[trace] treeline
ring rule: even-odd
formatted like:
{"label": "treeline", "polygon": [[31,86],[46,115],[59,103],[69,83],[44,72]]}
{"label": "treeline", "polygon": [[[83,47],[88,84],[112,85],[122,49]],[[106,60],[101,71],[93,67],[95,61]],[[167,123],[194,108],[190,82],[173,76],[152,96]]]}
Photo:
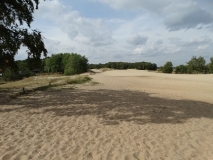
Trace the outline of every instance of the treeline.
{"label": "treeline", "polygon": [[101,64],[102,63],[96,64],[89,64],[89,68],[92,69],[108,68],[116,69],[120,70],[127,69],[131,69],[146,70],[155,70],[157,69],[157,65],[155,63],[145,62],[137,62],[133,63],[123,62],[107,62],[109,63]]}
{"label": "treeline", "polygon": [[71,53],[64,53],[66,54],[59,53],[61,54],[56,54],[51,56],[51,57],[44,59],[44,66],[43,70],[44,72],[53,73],[59,72],[64,74],[65,75],[71,75],[78,74],[82,73],[87,72],[88,66],[88,59],[84,56],[78,55],[80,54],[75,53],[69,54]]}
{"label": "treeline", "polygon": [[60,53],[58,54],[54,54],[50,57],[45,58],[43,59],[29,58],[25,60],[14,61],[14,58],[6,58],[5,62],[1,59],[5,58],[0,56],[0,72],[3,72],[3,80],[15,80],[20,79],[24,77],[28,77],[38,72],[43,73],[60,73],[66,75],[71,75],[85,73],[88,69],[92,69],[109,68],[122,70],[125,69],[151,70],[157,70],[164,73],[189,74],[213,73],[213,57],[209,59],[211,63],[207,64],[204,58],[200,56],[200,57],[193,56],[185,65],[181,65],[174,67],[173,66],[172,62],[166,62],[164,66],[157,68],[157,65],[155,63],[145,62],[137,62],[133,63],[123,62],[109,62],[104,64],[98,63],[100,64],[88,64],[88,60],[86,57],[76,53]]}
{"label": "treeline", "polygon": [[159,69],[164,73],[173,73],[173,72],[177,74],[200,74],[205,73],[203,74],[213,73],[213,57],[211,58],[210,59],[210,63],[208,64],[206,64],[206,62],[204,58],[200,56],[200,57],[193,56],[190,61],[187,62],[186,65],[181,65],[174,67],[173,66],[172,62],[166,62],[166,64],[162,67]]}
{"label": "treeline", "polygon": [[58,54],[54,54],[50,57],[49,57],[42,59],[29,58],[25,60],[19,60],[14,62],[12,66],[11,64],[10,67],[5,67],[4,71],[3,72],[3,80],[9,80],[7,81],[20,79],[24,77],[28,77],[33,75],[38,72],[41,73],[60,73],[65,75],[69,75],[80,74],[88,71],[88,60],[86,57],[76,53],[60,53]]}

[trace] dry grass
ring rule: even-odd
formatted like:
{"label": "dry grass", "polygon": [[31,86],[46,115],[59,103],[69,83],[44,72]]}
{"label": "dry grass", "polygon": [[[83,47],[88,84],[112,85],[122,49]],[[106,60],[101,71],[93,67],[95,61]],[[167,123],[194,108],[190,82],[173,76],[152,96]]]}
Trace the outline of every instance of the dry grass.
{"label": "dry grass", "polygon": [[0,89],[14,89],[26,87],[27,88],[35,88],[48,85],[51,86],[57,86],[69,84],[80,84],[88,82],[92,80],[93,79],[87,76],[68,76],[44,75],[39,75],[41,76],[37,76],[26,78],[22,80],[12,82],[8,82],[2,83],[0,85]]}
{"label": "dry grass", "polygon": [[93,81],[89,83],[92,85],[92,86],[100,84],[101,83]]}
{"label": "dry grass", "polygon": [[109,68],[100,68],[99,70],[102,72],[114,70],[115,69]]}
{"label": "dry grass", "polygon": [[37,76],[26,78],[22,80],[12,82],[8,82],[0,83],[0,95],[4,95],[4,97],[15,98],[20,95],[35,91],[40,90],[47,90],[51,89],[52,90],[66,88],[71,88],[73,89],[75,84],[81,84],[85,83],[90,82],[89,84],[94,85],[95,81],[94,83],[91,82],[92,78],[88,76],[78,75],[80,76],[75,76],[47,75],[40,75],[38,76]]}
{"label": "dry grass", "polygon": [[73,79],[67,79],[66,83],[67,82],[69,84],[80,84],[88,82],[92,80],[92,78],[87,76],[81,76],[77,77]]}

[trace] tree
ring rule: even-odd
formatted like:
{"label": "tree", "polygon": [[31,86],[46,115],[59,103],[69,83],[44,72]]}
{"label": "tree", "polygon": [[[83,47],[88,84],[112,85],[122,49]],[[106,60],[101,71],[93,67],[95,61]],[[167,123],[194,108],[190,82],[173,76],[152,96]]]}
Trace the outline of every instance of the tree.
{"label": "tree", "polygon": [[[29,58],[33,58],[38,59],[39,57],[40,59],[42,52],[45,57],[47,55],[47,51],[44,44],[43,39],[43,38],[40,31],[36,30],[29,31],[30,29],[30,24],[31,24],[33,20],[33,16],[32,14],[34,13],[35,9],[38,9],[39,0],[0,0],[0,35],[0,57],[2,58],[0,64],[0,68],[6,69],[5,68],[4,64],[5,65],[4,61],[7,61],[7,57],[14,58],[20,48],[21,44],[27,47],[28,49],[27,53]],[[23,23],[27,23],[28,28],[23,28]]]}
{"label": "tree", "polygon": [[187,67],[184,65],[180,65],[176,67],[175,72],[177,74],[186,74],[187,72]]}
{"label": "tree", "polygon": [[109,63],[102,64],[98,63],[100,64],[89,64],[89,68],[92,69],[98,69],[106,67],[106,68],[121,69],[131,69],[146,70],[155,70],[157,69],[157,65],[155,63],[145,62],[137,62],[133,63],[123,62],[107,62]]}
{"label": "tree", "polygon": [[69,58],[71,55],[70,53],[69,53],[64,53],[62,59],[62,64],[64,69],[65,69],[67,62],[68,64]]}
{"label": "tree", "polygon": [[196,73],[203,73],[206,69],[205,64],[206,62],[204,58],[200,56],[201,57],[196,58],[196,56],[193,56],[189,62],[187,62],[187,72],[191,74]]}
{"label": "tree", "polygon": [[163,73],[172,73],[173,71],[173,66],[172,62],[166,62],[166,63],[163,67],[162,69]]}
{"label": "tree", "polygon": [[59,54],[54,54],[50,57],[49,61],[50,59],[50,68],[52,73],[57,72],[64,72],[64,69],[62,61],[63,57],[63,54],[61,53]]}
{"label": "tree", "polygon": [[78,55],[80,54],[72,53],[69,58],[66,65],[65,66],[64,74],[67,75],[71,75],[78,74],[82,73],[87,72],[88,66],[88,59],[84,56]]}
{"label": "tree", "polygon": [[50,71],[51,68],[50,57],[46,57],[48,58],[45,58],[44,62],[45,60],[44,64],[45,62],[44,71],[45,71],[49,73],[51,70]]}
{"label": "tree", "polygon": [[9,54],[2,54],[0,51],[0,69],[2,69],[4,71],[6,68],[11,67],[13,68],[14,66],[14,57]]}
{"label": "tree", "polygon": [[10,68],[7,68],[4,73],[3,76],[3,80],[7,81],[11,81],[16,80],[20,78],[17,72]]}
{"label": "tree", "polygon": [[209,73],[213,73],[213,57],[210,58],[210,63],[208,64],[209,72]]}

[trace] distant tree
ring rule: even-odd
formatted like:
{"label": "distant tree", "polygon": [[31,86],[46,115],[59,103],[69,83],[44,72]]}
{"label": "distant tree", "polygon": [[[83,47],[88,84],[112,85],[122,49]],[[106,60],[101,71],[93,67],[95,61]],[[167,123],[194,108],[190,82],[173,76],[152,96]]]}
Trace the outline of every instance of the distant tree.
{"label": "distant tree", "polygon": [[165,62],[167,63],[163,66],[162,71],[164,73],[172,73],[173,71],[173,66],[172,62]]}
{"label": "distant tree", "polygon": [[88,66],[88,59],[84,56],[82,56],[76,53],[71,53],[73,54],[67,53],[58,53],[60,54],[55,54],[50,57],[46,58],[44,61],[44,71],[53,73],[58,72],[64,73],[66,75],[81,74],[79,73],[87,72]]}
{"label": "distant tree", "polygon": [[3,74],[3,80],[8,81],[14,81],[19,79],[20,78],[18,73],[17,70],[11,68],[7,68],[7,70],[6,68]]}
{"label": "distant tree", "polygon": [[51,68],[50,57],[46,57],[48,58],[45,58],[44,63],[45,63],[44,67],[44,71],[50,73],[51,72]]}
{"label": "distant tree", "polygon": [[29,70],[33,71],[34,70],[40,70],[41,65],[42,61],[41,61],[40,57],[36,57],[30,58],[28,57],[26,60],[26,61],[28,65]]}
{"label": "distant tree", "polygon": [[[14,56],[12,56],[9,54],[2,54],[0,51],[0,69],[4,71],[4,70],[8,68],[12,68],[16,67],[14,60]],[[0,31],[1,33],[1,29]]]}
{"label": "distant tree", "polygon": [[152,64],[152,70],[157,70],[157,64],[153,63],[155,64]]}
{"label": "distant tree", "polygon": [[17,60],[19,61],[15,61],[16,65],[17,65],[20,78],[24,77],[28,77],[32,75],[32,73],[29,68],[28,65],[27,60]]}
{"label": "distant tree", "polygon": [[14,62],[17,64],[18,68],[19,71],[23,71],[27,69],[29,69],[28,66],[27,61],[25,60],[19,60]]}
{"label": "distant tree", "polygon": [[72,55],[69,53],[64,53],[63,56],[62,60],[63,68],[65,69],[66,66],[69,60],[69,57]]}
{"label": "distant tree", "polygon": [[41,60],[40,72],[45,72],[44,68],[45,66],[45,59],[46,58],[42,59]]}
{"label": "distant tree", "polygon": [[187,62],[187,72],[191,74],[196,73],[203,73],[206,69],[206,64],[205,66],[206,62],[204,58],[200,56],[201,57],[196,58],[196,56],[193,56],[189,62]]}
{"label": "distant tree", "polygon": [[121,69],[131,69],[146,70],[155,70],[157,69],[157,65],[155,63],[145,62],[137,62],[133,63],[123,62],[107,62],[109,63],[102,64],[98,63],[100,64],[89,64],[89,68],[92,69],[97,68],[95,69],[106,68]]}
{"label": "distant tree", "polygon": [[213,57],[210,58],[210,63],[208,64],[209,72],[209,73],[213,73]]}
{"label": "distant tree", "polygon": [[187,72],[187,67],[184,65],[180,65],[175,68],[175,73],[178,74],[186,74]]}
{"label": "distant tree", "polygon": [[51,72],[63,72],[64,71],[63,62],[62,64],[63,54],[61,53],[59,54],[53,54],[50,59],[51,68]]}
{"label": "distant tree", "polygon": [[60,53],[58,54],[53,54],[51,57],[45,58],[44,63],[44,71],[49,72],[47,73],[51,72],[52,73],[59,72],[63,73],[64,72],[64,68],[63,61],[64,54]]}
{"label": "distant tree", "polygon": [[106,65],[101,63],[97,64],[89,64],[89,69],[98,69],[106,67]]}
{"label": "distant tree", "polygon": [[[42,52],[45,57],[47,53],[47,51],[43,42],[43,39],[40,31],[36,30],[29,31],[30,25],[32,23],[33,19],[33,14],[36,8],[37,10],[38,8],[39,0],[0,0],[0,68],[5,69],[6,69],[5,64],[6,66],[5,61],[8,61],[8,56],[10,60],[11,61],[17,53],[20,48],[21,44],[27,47],[28,49],[27,53],[29,58],[40,58]],[[28,28],[24,28],[23,25],[25,22],[28,26]]]}
{"label": "distant tree", "polygon": [[127,62],[126,62],[115,62],[117,63],[116,67],[118,67],[115,69],[122,69],[120,70],[127,69],[129,66]]}
{"label": "distant tree", "polygon": [[67,75],[71,75],[78,74],[82,73],[87,72],[88,66],[88,59],[84,56],[78,55],[80,54],[72,53],[69,57],[69,58],[66,65],[65,64],[64,74]]}

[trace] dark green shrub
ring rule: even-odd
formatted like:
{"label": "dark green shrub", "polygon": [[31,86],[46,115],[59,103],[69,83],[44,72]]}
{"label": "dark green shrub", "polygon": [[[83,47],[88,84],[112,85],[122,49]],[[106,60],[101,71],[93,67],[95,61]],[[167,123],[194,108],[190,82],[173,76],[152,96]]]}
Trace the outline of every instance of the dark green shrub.
{"label": "dark green shrub", "polygon": [[73,79],[68,79],[67,82],[69,84],[80,84],[88,82],[92,80],[92,78],[87,76],[80,76],[78,77],[77,77]]}
{"label": "dark green shrub", "polygon": [[177,66],[175,70],[175,73],[178,74],[186,74],[187,72],[187,67],[183,65],[179,65],[181,66]]}
{"label": "dark green shrub", "polygon": [[65,65],[64,74],[67,75],[71,75],[80,74],[86,72],[87,72],[88,66],[88,59],[84,56],[78,55],[80,54],[72,53],[68,58],[68,59],[66,63],[68,64]]}
{"label": "dark green shrub", "polygon": [[163,66],[162,71],[164,73],[172,73],[173,71],[173,66],[172,62],[165,62],[167,63]]}
{"label": "dark green shrub", "polygon": [[8,81],[12,81],[20,79],[20,78],[19,74],[12,69],[8,69],[10,68],[6,69],[3,73],[3,77],[2,75],[3,80]]}
{"label": "dark green shrub", "polygon": [[210,58],[210,63],[208,64],[209,72],[209,73],[213,73],[213,57]]}
{"label": "dark green shrub", "polygon": [[64,75],[72,75],[74,73],[73,68],[69,67],[70,68],[66,68],[64,72]]}
{"label": "dark green shrub", "polygon": [[197,58],[196,56],[193,56],[189,62],[187,62],[187,72],[191,74],[193,74],[204,73],[204,72],[206,69],[206,64],[205,64],[206,62],[204,58],[200,56],[200,57]]}

